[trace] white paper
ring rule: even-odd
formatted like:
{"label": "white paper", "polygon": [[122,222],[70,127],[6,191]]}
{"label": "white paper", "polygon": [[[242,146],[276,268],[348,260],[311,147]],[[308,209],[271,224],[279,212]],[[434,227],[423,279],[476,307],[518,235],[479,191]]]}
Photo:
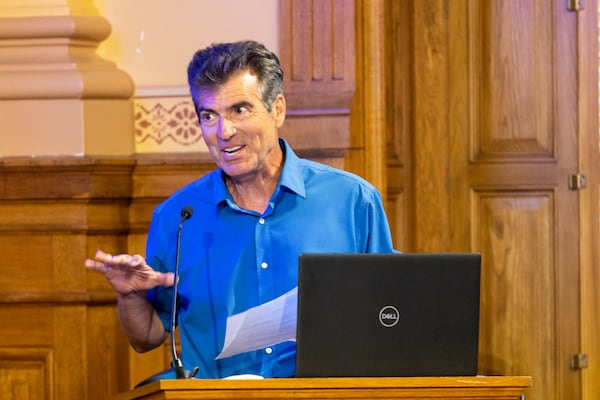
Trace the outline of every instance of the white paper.
{"label": "white paper", "polygon": [[222,378],[224,380],[254,380],[265,379],[262,376],[253,374],[241,374],[237,375],[233,375]]}
{"label": "white paper", "polygon": [[297,287],[278,298],[227,318],[225,339],[223,349],[216,359],[226,358],[237,354],[260,349],[287,341],[296,341],[297,299]]}

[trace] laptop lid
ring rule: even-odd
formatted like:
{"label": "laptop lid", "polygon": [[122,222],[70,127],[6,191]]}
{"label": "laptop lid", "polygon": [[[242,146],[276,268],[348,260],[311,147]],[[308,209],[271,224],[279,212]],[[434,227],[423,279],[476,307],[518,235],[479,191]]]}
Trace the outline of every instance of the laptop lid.
{"label": "laptop lid", "polygon": [[480,288],[480,255],[472,253],[430,254],[302,254],[299,260],[296,377],[377,376],[472,376],[477,374]]}

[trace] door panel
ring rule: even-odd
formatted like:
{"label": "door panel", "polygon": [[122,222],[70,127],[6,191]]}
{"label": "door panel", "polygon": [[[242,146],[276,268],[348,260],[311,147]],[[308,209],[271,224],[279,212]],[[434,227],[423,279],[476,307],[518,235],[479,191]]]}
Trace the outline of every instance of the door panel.
{"label": "door panel", "polygon": [[407,239],[401,251],[476,251],[482,254],[482,297],[480,345],[480,372],[485,374],[532,375],[534,386],[525,393],[528,400],[581,399],[581,372],[570,368],[569,356],[581,351],[579,227],[579,191],[568,189],[568,175],[577,173],[579,164],[577,54],[577,15],[567,10],[565,1],[529,0],[480,1],[476,0],[421,0],[402,8],[390,0],[392,33],[397,34],[388,49],[393,59],[409,57],[411,68],[405,62],[393,64],[394,90],[402,92],[388,98],[410,101],[406,106],[393,106],[410,112],[394,122],[389,141],[395,141],[400,127],[403,141],[409,148],[404,177],[408,220]]}
{"label": "door panel", "polygon": [[553,20],[554,11],[546,3],[526,0],[512,1],[503,1],[469,2],[468,12],[470,77],[473,89],[471,93],[472,110],[471,114],[473,127],[476,131],[473,140],[474,157],[479,160],[488,160],[537,156],[541,158],[555,159],[555,144],[553,133],[555,91],[553,59],[552,33],[556,26]]}
{"label": "door panel", "polygon": [[[490,374],[531,375],[535,384],[526,394],[528,399],[580,399],[580,373],[569,368],[569,356],[580,350],[578,192],[568,189],[568,176],[578,171],[576,40],[576,15],[567,11],[563,1],[549,2],[541,0],[506,1],[468,1],[451,10],[450,17],[464,19],[466,42],[451,42],[450,53],[462,54],[468,65],[466,73],[456,64],[450,66],[451,91],[463,94],[467,100],[456,109],[450,104],[450,135],[470,151],[459,150],[450,168],[461,182],[451,188],[458,198],[464,199],[466,207],[456,207],[452,224],[465,225],[463,232],[471,234],[457,239],[469,243],[471,251],[481,251],[483,260],[480,372]],[[467,129],[454,130],[455,126]]]}

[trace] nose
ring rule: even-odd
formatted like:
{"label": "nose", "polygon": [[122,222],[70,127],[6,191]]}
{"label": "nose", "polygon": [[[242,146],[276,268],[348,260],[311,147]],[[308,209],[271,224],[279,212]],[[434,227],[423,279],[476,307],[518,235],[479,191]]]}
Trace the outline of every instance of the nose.
{"label": "nose", "polygon": [[218,130],[218,134],[221,139],[228,139],[236,133],[236,128],[234,123],[225,117],[221,117],[219,121]]}

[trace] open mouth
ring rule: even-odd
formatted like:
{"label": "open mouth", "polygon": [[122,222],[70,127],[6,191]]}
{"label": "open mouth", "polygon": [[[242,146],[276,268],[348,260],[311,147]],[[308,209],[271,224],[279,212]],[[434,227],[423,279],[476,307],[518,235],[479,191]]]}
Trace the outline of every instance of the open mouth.
{"label": "open mouth", "polygon": [[240,146],[229,147],[222,150],[224,153],[229,154],[233,154],[237,152],[243,148],[243,145],[238,145]]}

